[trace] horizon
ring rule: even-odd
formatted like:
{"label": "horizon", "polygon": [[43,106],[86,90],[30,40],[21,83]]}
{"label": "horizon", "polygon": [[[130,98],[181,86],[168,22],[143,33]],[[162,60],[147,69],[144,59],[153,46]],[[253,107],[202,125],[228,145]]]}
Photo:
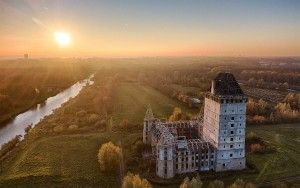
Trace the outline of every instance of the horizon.
{"label": "horizon", "polygon": [[300,2],[295,0],[281,1],[277,0],[272,3],[268,0],[247,2],[241,1],[184,1],[137,1],[84,1],[38,1],[26,0],[20,1],[14,0],[0,0],[2,25],[0,32],[0,43],[5,45],[0,46],[0,58],[18,58],[28,53],[30,58],[55,58],[59,57],[78,58],[131,58],[154,57],[266,57],[300,57],[300,40],[297,36],[300,32]]}

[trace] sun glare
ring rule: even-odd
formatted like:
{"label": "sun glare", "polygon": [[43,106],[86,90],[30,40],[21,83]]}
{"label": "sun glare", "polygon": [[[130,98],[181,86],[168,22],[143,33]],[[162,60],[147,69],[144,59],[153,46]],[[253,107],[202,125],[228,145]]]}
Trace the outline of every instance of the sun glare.
{"label": "sun glare", "polygon": [[70,34],[65,32],[55,32],[54,35],[54,37],[57,43],[62,47],[66,46],[66,45],[70,44],[71,40]]}

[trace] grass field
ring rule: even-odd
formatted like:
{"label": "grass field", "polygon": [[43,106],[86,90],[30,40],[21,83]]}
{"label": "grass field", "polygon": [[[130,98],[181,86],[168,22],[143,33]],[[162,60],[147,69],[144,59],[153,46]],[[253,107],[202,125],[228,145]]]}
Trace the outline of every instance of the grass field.
{"label": "grass field", "polygon": [[[21,151],[8,167],[0,176],[0,187],[111,187],[119,187],[118,175],[104,173],[100,171],[99,164],[97,160],[97,153],[100,145],[109,141],[122,144],[125,159],[131,158],[132,146],[136,140],[141,138],[142,134],[141,129],[130,132],[129,131],[117,132],[98,132],[79,134],[48,137],[43,137],[28,145],[26,149]],[[299,145],[300,139],[300,124],[288,124],[286,125],[274,125],[254,126],[248,127],[247,131],[252,131],[275,147],[278,151],[268,154],[249,154],[247,159],[258,167],[260,173],[252,174],[236,173],[229,177],[222,179],[226,182],[231,182],[237,178],[240,178],[258,183],[291,176],[300,175],[300,149]],[[150,104],[156,116],[160,118],[166,118],[171,114],[175,106],[181,107],[184,112],[193,113],[197,113],[194,111],[190,111],[182,104],[163,95],[154,89],[134,83],[122,83],[118,89],[116,99],[116,107],[113,115],[113,122],[117,123],[126,118],[133,123],[142,124],[146,106]],[[160,187],[158,184],[153,187]],[[169,187],[176,187],[175,184]],[[134,169],[137,173],[139,169]],[[127,166],[127,169],[133,169],[131,168]],[[141,170],[139,173],[144,174]]]}
{"label": "grass field", "polygon": [[130,123],[138,124],[142,124],[143,120],[147,107],[149,103],[155,116],[159,118],[168,118],[172,113],[175,107],[180,107],[184,113],[193,115],[197,114],[198,110],[196,109],[192,109],[188,108],[185,104],[180,102],[175,99],[172,99],[162,94],[158,91],[148,86],[139,85],[138,83],[130,82],[125,82],[120,84],[117,94],[116,98],[116,102],[115,111],[113,115],[113,119],[114,123],[118,124],[124,119],[128,119]]}
{"label": "grass field", "polygon": [[248,158],[250,162],[256,165],[260,172],[255,178],[256,181],[274,180],[280,178],[291,176],[300,175],[300,124],[279,124],[277,125],[251,126],[248,127],[247,132],[252,131],[256,133],[260,137],[261,137],[270,144],[276,148],[276,152],[274,153],[259,155],[249,155]]}
{"label": "grass field", "polygon": [[[58,136],[43,138],[30,145],[27,149],[19,154],[17,158],[7,171],[1,175],[1,178],[7,179],[10,181],[6,181],[6,186],[10,185],[11,187],[20,186],[26,187],[31,184],[40,187],[42,186],[53,187],[53,185],[64,185],[68,187],[77,186],[84,186],[106,185],[102,187],[118,187],[119,183],[118,176],[115,174],[109,174],[101,172],[97,158],[97,153],[101,144],[111,141],[115,143],[121,142],[128,143],[123,146],[125,149],[125,156],[127,155],[127,151],[130,152],[130,145],[133,144],[138,135],[134,134],[128,134],[121,136],[120,134],[103,132],[105,133],[91,133],[87,134]],[[34,177],[40,177],[37,182]]]}

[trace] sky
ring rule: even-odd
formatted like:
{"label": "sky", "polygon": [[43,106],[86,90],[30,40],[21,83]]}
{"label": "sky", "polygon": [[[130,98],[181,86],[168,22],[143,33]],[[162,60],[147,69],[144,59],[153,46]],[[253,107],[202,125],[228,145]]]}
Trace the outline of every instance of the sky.
{"label": "sky", "polygon": [[[300,0],[294,0],[223,0],[120,0],[0,0],[0,57],[22,57],[24,53],[28,53],[30,57],[139,57],[162,56],[300,56]],[[54,37],[54,32],[64,32],[70,35],[71,41],[68,45],[60,46]]]}

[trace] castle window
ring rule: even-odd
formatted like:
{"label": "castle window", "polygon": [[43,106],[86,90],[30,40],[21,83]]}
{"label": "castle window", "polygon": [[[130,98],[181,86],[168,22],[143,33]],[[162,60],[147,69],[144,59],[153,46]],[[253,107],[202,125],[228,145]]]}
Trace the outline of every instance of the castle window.
{"label": "castle window", "polygon": [[234,154],[230,154],[230,157],[234,156],[232,155]]}
{"label": "castle window", "polygon": [[223,140],[226,141],[226,139]]}
{"label": "castle window", "polygon": [[225,144],[223,147],[225,148]]}
{"label": "castle window", "polygon": [[167,175],[167,169],[165,167],[165,175]]}
{"label": "castle window", "polygon": [[188,168],[188,164],[186,164],[186,168]]}
{"label": "castle window", "polygon": [[230,141],[233,141],[233,138],[230,138]]}
{"label": "castle window", "polygon": [[234,127],[234,124],[231,124],[231,127]]}
{"label": "castle window", "polygon": [[230,145],[230,148],[233,148],[233,145]]}
{"label": "castle window", "polygon": [[176,171],[178,168],[178,164],[176,164]]}
{"label": "castle window", "polygon": [[234,131],[231,131],[231,134],[234,134]]}
{"label": "castle window", "polygon": [[224,119],[226,120],[226,116]]}
{"label": "castle window", "polygon": [[241,103],[244,101],[240,100],[240,104]]}
{"label": "castle window", "polygon": [[211,155],[211,158],[215,157],[213,156],[215,155]]}
{"label": "castle window", "polygon": [[231,117],[231,120],[234,120],[234,117]]}
{"label": "castle window", "polygon": [[213,161],[211,161],[211,165],[213,165]]}
{"label": "castle window", "polygon": [[224,168],[226,166],[224,162],[223,165]]}

